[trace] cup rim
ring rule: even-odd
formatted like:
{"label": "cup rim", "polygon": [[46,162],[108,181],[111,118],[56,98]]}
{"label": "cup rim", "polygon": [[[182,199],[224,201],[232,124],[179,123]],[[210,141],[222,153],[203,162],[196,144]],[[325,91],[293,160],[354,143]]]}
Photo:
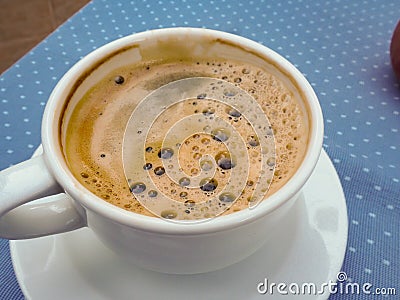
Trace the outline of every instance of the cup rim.
{"label": "cup rim", "polygon": [[[322,148],[323,132],[323,120],[322,111],[317,97],[313,89],[301,72],[285,58],[271,49],[259,43],[241,36],[221,31],[203,28],[181,27],[157,29],[137,33],[117,39],[93,51],[78,62],[63,76],[52,91],[45,109],[42,122],[42,141],[46,162],[56,180],[71,197],[87,209],[97,214],[133,228],[157,233],[186,235],[210,233],[234,228],[254,221],[278,209],[297,194],[310,176],[317,162]],[[160,218],[147,216],[127,211],[104,200],[93,194],[80,184],[70,171],[65,160],[59,140],[61,110],[64,105],[69,91],[81,74],[96,62],[119,49],[149,38],[165,37],[167,35],[181,35],[179,34],[202,35],[207,35],[229,41],[246,49],[253,51],[278,66],[280,70],[288,74],[301,90],[308,102],[309,119],[311,120],[308,147],[305,157],[294,174],[279,190],[257,205],[256,209],[245,209],[228,215],[220,216],[204,222],[197,222],[189,224],[184,224],[180,222],[172,222]]]}

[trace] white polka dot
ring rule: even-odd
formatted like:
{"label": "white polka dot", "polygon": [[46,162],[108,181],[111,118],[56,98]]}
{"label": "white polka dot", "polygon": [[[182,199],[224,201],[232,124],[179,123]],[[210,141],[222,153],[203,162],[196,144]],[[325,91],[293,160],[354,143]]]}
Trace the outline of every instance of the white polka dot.
{"label": "white polka dot", "polygon": [[382,261],[384,265],[389,266],[390,265],[390,261],[385,259],[382,260]]}

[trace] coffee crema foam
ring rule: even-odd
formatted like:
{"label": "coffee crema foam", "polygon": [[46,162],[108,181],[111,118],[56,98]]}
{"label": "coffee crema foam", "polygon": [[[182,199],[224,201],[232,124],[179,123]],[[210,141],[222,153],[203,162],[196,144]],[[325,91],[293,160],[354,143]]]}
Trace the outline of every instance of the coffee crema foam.
{"label": "coffee crema foam", "polygon": [[[274,168],[273,180],[265,183],[267,197],[274,193],[286,183],[296,171],[306,153],[309,126],[304,104],[298,102],[288,88],[275,76],[258,67],[231,60],[227,61],[222,59],[193,61],[187,60],[159,60],[127,66],[111,73],[87,92],[74,109],[66,131],[65,153],[67,161],[75,177],[89,190],[106,201],[129,211],[150,216],[155,216],[142,205],[134,192],[141,186],[129,186],[124,172],[122,155],[123,139],[130,116],[141,100],[155,90],[171,82],[185,78],[200,77],[212,77],[229,82],[249,93],[263,109],[270,123],[275,139],[275,156],[268,158],[267,164]],[[146,159],[145,165],[136,167],[147,169],[153,181],[159,186],[159,190],[177,201],[187,204],[187,213],[191,214],[191,207],[216,195],[229,181],[229,171],[240,157],[231,158],[223,142],[224,132],[199,133],[188,137],[180,146],[178,155],[180,171],[188,176],[182,176],[181,180],[187,180],[212,166],[213,160],[217,163],[214,178],[208,178],[207,189],[186,189],[187,182],[180,182],[180,187],[176,188],[166,174],[166,169],[174,166],[160,164],[160,153],[164,135],[170,125],[180,121],[184,111],[203,114],[208,116],[218,112],[226,117],[245,140],[250,161],[249,173],[240,196],[223,214],[236,212],[249,207],[260,168],[260,157],[258,141],[250,124],[242,117],[240,112],[217,104],[209,100],[193,99],[177,106],[163,122],[155,122],[143,153]],[[204,209],[198,217],[205,218],[213,217],[213,213]],[[150,197],[156,197],[158,192],[153,190],[146,190]],[[229,203],[231,195],[225,193],[222,197]],[[172,218],[175,216],[166,214],[164,218]]]}

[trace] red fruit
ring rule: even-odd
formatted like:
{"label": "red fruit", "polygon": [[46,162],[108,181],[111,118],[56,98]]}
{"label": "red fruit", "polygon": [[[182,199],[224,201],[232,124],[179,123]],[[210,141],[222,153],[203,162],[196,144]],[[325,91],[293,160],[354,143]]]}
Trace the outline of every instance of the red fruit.
{"label": "red fruit", "polygon": [[390,47],[390,51],[391,61],[394,72],[398,79],[399,81],[400,79],[400,21],[399,21],[394,31],[392,38]]}

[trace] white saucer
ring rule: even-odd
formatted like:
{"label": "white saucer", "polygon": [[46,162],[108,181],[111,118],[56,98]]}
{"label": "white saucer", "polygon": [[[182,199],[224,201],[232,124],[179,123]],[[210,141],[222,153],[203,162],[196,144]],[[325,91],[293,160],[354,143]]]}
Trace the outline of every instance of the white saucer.
{"label": "white saucer", "polygon": [[150,299],[267,299],[327,299],[330,294],[316,295],[279,295],[275,287],[273,296],[269,294],[263,295],[258,293],[257,286],[267,278],[269,283],[314,283],[317,287],[330,280],[336,281],[336,275],[340,270],[346,249],[348,223],[345,199],[339,179],[327,154],[323,151],[316,169],[314,173],[304,189],[303,195],[296,204],[288,221],[291,227],[290,232],[283,232],[277,228],[274,244],[267,244],[250,257],[234,265],[218,271],[196,275],[167,275],[141,269],[124,261],[105,248],[87,228],[64,234],[30,240],[10,242],[11,254],[16,275],[23,292],[27,300],[68,299],[115,300]]}

